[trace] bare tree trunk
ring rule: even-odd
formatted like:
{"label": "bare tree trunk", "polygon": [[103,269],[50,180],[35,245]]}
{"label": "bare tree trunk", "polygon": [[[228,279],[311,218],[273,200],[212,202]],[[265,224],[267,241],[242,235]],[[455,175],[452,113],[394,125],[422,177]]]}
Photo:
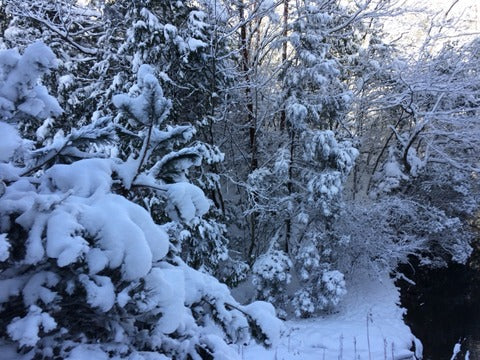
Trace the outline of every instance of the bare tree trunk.
{"label": "bare tree trunk", "polygon": [[[287,39],[286,41],[288,29],[289,6],[289,0],[284,0],[283,23],[284,21],[283,27],[284,25],[282,36],[283,36],[282,55],[282,66],[285,66],[287,58]],[[284,130],[286,126],[286,115],[285,104],[280,115],[280,130]]]}
{"label": "bare tree trunk", "polygon": [[[282,37],[283,35],[282,54],[282,66],[286,66],[287,58],[287,50],[288,44],[287,39],[288,29],[289,7],[289,0],[284,0],[283,23],[283,30]],[[291,196],[293,189],[293,169],[294,147],[295,135],[294,131],[290,125],[289,129],[290,143],[290,160],[288,174],[289,177],[287,187],[288,191],[288,195]],[[285,245],[285,251],[288,255],[290,248],[289,244],[291,240],[292,232],[292,222],[290,217],[287,217],[285,225],[286,226]],[[281,112],[280,127],[281,132],[287,128],[286,112],[285,103]]]}
{"label": "bare tree trunk", "polygon": [[[245,14],[245,5],[244,0],[239,0],[239,19],[241,24],[240,29],[240,41],[242,60],[242,70],[244,74],[245,85],[246,115],[246,123],[248,127],[249,139],[249,144],[251,153],[250,164],[250,170],[253,171],[258,168],[257,146],[256,131],[256,120],[254,116],[254,107],[251,88],[250,69],[250,46],[247,36],[247,24]],[[248,257],[250,261],[253,261],[253,254],[256,243],[256,233],[257,213],[253,212],[250,216],[250,245],[248,251]]]}
{"label": "bare tree trunk", "polygon": [[247,116],[246,122],[248,126],[249,138],[249,142],[251,153],[251,161],[250,165],[252,171],[258,168],[257,148],[256,131],[256,120],[254,116],[254,107],[251,88],[250,70],[250,45],[247,36],[247,23],[245,17],[245,5],[243,0],[239,0],[239,15],[241,24],[240,31],[240,35],[242,59],[242,70],[244,74],[245,82],[245,97],[247,102],[246,106]]}
{"label": "bare tree trunk", "polygon": [[[288,173],[288,181],[287,186],[289,198],[293,194],[293,179],[294,175],[293,170],[293,161],[295,154],[295,133],[294,129],[290,126],[289,130],[290,140],[290,159]],[[292,221],[290,216],[287,216],[286,223],[285,249],[285,251],[288,255],[290,249],[290,245],[292,234]]]}

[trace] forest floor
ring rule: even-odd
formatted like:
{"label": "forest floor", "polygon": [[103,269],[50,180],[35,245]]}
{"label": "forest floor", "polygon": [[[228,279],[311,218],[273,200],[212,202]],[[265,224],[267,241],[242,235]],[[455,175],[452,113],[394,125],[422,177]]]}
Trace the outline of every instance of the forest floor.
{"label": "forest floor", "polygon": [[372,360],[387,360],[414,359],[411,345],[416,344],[417,354],[421,354],[421,344],[412,334],[409,328],[403,321],[404,310],[398,306],[399,298],[398,290],[389,278],[381,279],[362,278],[350,284],[349,291],[338,312],[314,319],[287,321],[280,343],[267,350],[259,345],[252,345],[236,349],[244,360],[288,360],[292,359],[311,360],[357,360],[361,359]]}

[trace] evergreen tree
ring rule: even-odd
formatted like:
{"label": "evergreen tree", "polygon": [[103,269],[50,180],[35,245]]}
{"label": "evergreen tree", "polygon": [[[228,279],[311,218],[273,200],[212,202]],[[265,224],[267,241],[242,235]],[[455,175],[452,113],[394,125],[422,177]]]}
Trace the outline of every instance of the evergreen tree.
{"label": "evergreen tree", "polygon": [[[115,105],[122,110],[123,116],[117,118],[124,145],[121,150],[121,155],[135,170],[126,181],[129,191],[131,200],[145,205],[155,219],[174,221],[170,229],[171,234],[178,240],[178,250],[189,264],[208,272],[214,272],[220,262],[228,257],[223,227],[214,221],[205,220],[201,218],[209,209],[210,203],[191,203],[192,209],[184,208],[185,204],[181,202],[165,206],[165,200],[176,194],[187,196],[189,189],[199,189],[189,184],[187,176],[190,169],[201,165],[202,161],[209,163],[221,160],[223,155],[215,148],[204,143],[191,141],[196,131],[192,125],[169,125],[166,119],[170,112],[173,103],[166,101],[160,102],[156,99],[164,94],[158,83],[145,83],[143,79],[153,77],[153,68],[143,64],[139,70],[139,81],[132,89],[129,95],[116,95],[113,99]],[[159,183],[145,183],[140,180],[147,175],[156,179]],[[175,190],[167,191],[165,186]],[[180,149],[176,149],[180,144],[184,146]],[[201,208],[196,210],[197,205]]]}
{"label": "evergreen tree", "polygon": [[[193,267],[218,275],[224,280],[238,276],[224,270],[230,265],[224,266],[220,274],[219,264],[229,260],[227,245],[226,229],[222,222],[222,201],[220,189],[217,164],[223,160],[223,155],[214,144],[212,127],[216,121],[221,109],[217,109],[227,76],[223,68],[227,60],[217,60],[221,56],[222,46],[213,35],[219,25],[214,22],[219,20],[208,13],[208,7],[203,10],[189,2],[132,2],[126,6],[126,19],[130,26],[126,31],[127,37],[125,42],[119,49],[118,55],[133,66],[124,70],[123,79],[130,79],[129,72],[135,71],[142,62],[149,62],[154,64],[163,82],[166,95],[174,98],[170,111],[170,121],[175,124],[196,124],[200,130],[197,136],[207,142],[202,145],[205,164],[202,168],[191,169],[193,181],[212,196],[215,201],[215,205],[207,216],[194,223],[188,222],[181,228],[170,229],[184,239],[181,251],[185,260]],[[178,181],[178,179],[169,179],[169,181]],[[150,201],[156,202],[153,197]]]}
{"label": "evergreen tree", "polygon": [[[308,2],[297,8],[288,38],[293,54],[282,75],[285,92],[285,135],[273,163],[250,174],[249,187],[255,210],[264,225],[266,234],[270,234],[272,241],[268,251],[253,265],[257,283],[268,286],[269,270],[263,272],[266,256],[273,264],[276,257],[288,257],[290,261],[278,262],[286,265],[283,270],[290,271],[295,280],[290,287],[291,299],[285,299],[285,292],[272,293],[267,297],[285,308],[285,301],[289,302],[297,316],[310,316],[316,312],[334,307],[345,293],[344,275],[334,268],[335,259],[331,256],[335,240],[331,233],[333,221],[341,209],[341,195],[345,181],[353,166],[357,152],[348,141],[338,141],[332,131],[345,115],[351,96],[340,78],[339,65],[332,54],[331,47],[327,39],[329,29],[333,27],[331,16],[315,2]],[[281,282],[288,282],[288,276],[284,275],[281,279],[277,276],[271,287],[278,287]]]}
{"label": "evergreen tree", "polygon": [[[217,164],[224,158],[214,144],[212,127],[223,112],[221,101],[226,95],[223,91],[228,81],[227,60],[219,60],[224,54],[225,40],[219,40],[224,18],[214,14],[208,4],[194,4],[190,2],[120,1],[111,3],[99,2],[82,6],[69,1],[62,1],[54,6],[48,2],[31,0],[28,4],[10,4],[7,9],[14,18],[10,33],[20,32],[22,37],[29,38],[39,36],[55,44],[55,50],[61,54],[60,70],[65,75],[50,79],[48,86],[54,93],[58,93],[60,101],[67,115],[46,121],[42,136],[47,144],[55,134],[53,129],[61,127],[65,132],[77,124],[88,124],[92,118],[97,119],[112,113],[111,99],[116,92],[129,90],[135,83],[135,74],[143,62],[153,63],[161,79],[167,96],[173,99],[168,122],[179,124],[196,124],[200,131],[191,130],[198,138],[202,138],[211,145],[205,145],[204,166],[193,169],[192,180],[203,188],[215,201],[208,215],[182,227],[172,227],[175,237],[184,239],[181,254],[188,263],[198,269],[213,273],[226,280],[242,276],[241,271],[236,274],[227,252],[228,241],[225,227],[222,223],[224,206],[219,181]],[[141,205],[153,210],[158,202],[153,192],[143,192],[144,196],[154,196],[145,201],[143,197],[132,197]],[[135,145],[141,145],[140,141],[131,141],[128,148],[121,148],[119,152],[135,152]],[[9,43],[25,43],[25,39],[18,40],[18,35],[8,37]],[[70,22],[59,21],[67,15],[71,18]],[[223,265],[221,273],[217,272],[221,261]],[[157,220],[164,220],[163,213]]]}
{"label": "evergreen tree", "polygon": [[[14,344],[19,352],[45,358],[90,356],[100,360],[112,356],[125,359],[176,358],[237,358],[227,343],[247,341],[249,323],[257,337],[267,344],[274,342],[279,328],[273,329],[272,324],[280,325],[270,304],[258,303],[241,306],[231,297],[227,288],[212,277],[192,269],[177,256],[165,229],[172,225],[157,225],[145,209],[127,199],[122,195],[137,188],[153,188],[163,194],[165,212],[188,222],[202,216],[208,209],[209,203],[199,188],[186,182],[173,182],[165,180],[185,180],[185,171],[202,156],[202,146],[175,149],[173,145],[182,143],[192,135],[192,128],[187,126],[159,128],[168,116],[170,102],[166,100],[151,67],[144,65],[138,71],[138,95],[121,94],[114,98],[115,105],[131,115],[132,128],[128,133],[141,143],[140,151],[135,150],[126,160],[116,157],[102,158],[103,153],[83,152],[75,146],[77,138],[84,141],[116,140],[113,125],[120,130],[120,137],[125,135],[126,128],[113,123],[111,118],[101,118],[66,135],[64,143],[51,158],[55,163],[37,160],[50,149],[29,149],[30,140],[21,139],[14,117],[8,113],[4,115],[0,133],[2,143],[0,212],[0,289],[1,337],[3,342]],[[15,59],[29,80],[26,85],[27,94],[34,91],[39,74],[28,72],[24,65],[52,53],[44,44],[30,46],[21,57],[10,51],[0,52],[0,67],[7,80],[17,71],[12,65]],[[15,94],[16,88],[5,81],[2,85],[2,99],[8,94]],[[84,158],[63,163],[61,155],[65,153]],[[36,176],[25,176],[40,166],[30,167],[30,161],[43,166]]]}

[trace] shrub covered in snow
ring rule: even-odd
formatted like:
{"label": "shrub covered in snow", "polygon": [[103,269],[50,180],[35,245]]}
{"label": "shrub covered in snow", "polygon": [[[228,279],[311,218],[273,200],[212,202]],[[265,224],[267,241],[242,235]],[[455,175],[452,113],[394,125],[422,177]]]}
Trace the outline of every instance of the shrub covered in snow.
{"label": "shrub covered in snow", "polygon": [[[328,242],[320,234],[312,238],[316,241],[307,242],[299,249],[295,258],[298,280],[304,286],[296,290],[292,300],[292,303],[295,315],[299,317],[308,317],[320,311],[328,311],[334,309],[346,293],[346,284],[344,280],[344,275],[339,270],[330,270],[335,264],[330,253],[328,246]],[[319,244],[323,244],[324,250],[321,252],[318,250]]]}
{"label": "shrub covered in snow", "polygon": [[[0,133],[0,143],[8,144],[0,163],[0,339],[16,345],[19,352],[42,358],[60,358],[77,359],[86,356],[97,359],[118,358],[132,359],[173,358],[236,358],[235,353],[226,345],[231,342],[247,342],[252,328],[255,336],[269,346],[278,336],[280,325],[271,305],[262,302],[242,307],[231,297],[228,288],[212,277],[191,268],[177,256],[164,226],[156,224],[148,211],[123,196],[136,187],[151,187],[163,193],[166,200],[165,211],[187,222],[201,217],[208,209],[209,203],[200,189],[187,182],[168,183],[162,179],[166,176],[182,177],[189,164],[199,156],[186,150],[173,151],[159,159],[152,156],[153,150],[166,145],[166,139],[185,139],[192,135],[189,127],[168,128],[162,132],[156,127],[168,114],[169,103],[162,95],[161,89],[150,68],[146,66],[139,69],[139,96],[120,95],[114,99],[116,105],[130,112],[144,127],[136,135],[142,144],[141,150],[125,160],[117,158],[100,158],[100,154],[76,152],[77,161],[51,165],[67,147],[72,154],[76,138],[95,140],[113,129],[107,120],[98,120],[65,136],[60,148],[29,150],[31,141],[22,139],[15,128],[16,119],[7,112],[2,115],[13,124],[0,123],[7,130]],[[4,75],[14,71],[0,51],[0,67]],[[29,94],[37,85],[36,77],[25,85]],[[21,60],[28,64],[28,56],[38,56],[38,52],[25,53]],[[3,92],[7,94],[16,90],[3,86]],[[46,51],[46,46],[36,45]],[[46,156],[49,161],[40,161]]]}
{"label": "shrub covered in snow", "polygon": [[257,259],[252,269],[253,277],[253,283],[256,289],[258,298],[264,300],[277,304],[280,311],[287,300],[287,287],[291,280],[291,276],[290,272],[292,268],[292,262],[287,254],[279,249],[271,248]]}
{"label": "shrub covered in snow", "polygon": [[465,227],[459,218],[451,215],[428,202],[420,203],[405,196],[391,196],[373,201],[366,201],[362,204],[348,203],[334,224],[333,237],[338,239],[332,250],[333,256],[336,260],[337,268],[343,271],[349,277],[358,272],[365,272],[374,277],[384,273],[394,273],[397,269],[398,265],[410,261],[409,257],[414,256],[418,258],[421,264],[432,266],[443,266],[450,262],[466,263],[472,251],[470,244],[473,235]]}

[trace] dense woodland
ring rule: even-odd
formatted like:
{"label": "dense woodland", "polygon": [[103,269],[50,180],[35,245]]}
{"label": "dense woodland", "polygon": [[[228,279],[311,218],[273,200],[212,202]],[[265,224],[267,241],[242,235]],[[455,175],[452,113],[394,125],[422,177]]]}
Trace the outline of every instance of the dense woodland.
{"label": "dense woodland", "polygon": [[[2,0],[0,8],[0,339],[37,358],[68,358],[88,350],[99,359],[115,356],[122,359],[230,359],[229,344],[248,342],[251,337],[269,347],[279,335],[282,319],[311,317],[334,311],[357,275],[402,277],[397,268],[415,257],[423,267],[440,267],[467,262],[472,250],[479,196],[480,104],[480,37],[459,38],[442,36],[456,21],[444,13],[433,17],[426,39],[408,54],[383,25],[410,10],[395,0],[338,1],[334,0],[130,0],[92,1],[85,5],[72,0]],[[250,284],[249,304],[237,303],[228,290],[240,284]]]}

